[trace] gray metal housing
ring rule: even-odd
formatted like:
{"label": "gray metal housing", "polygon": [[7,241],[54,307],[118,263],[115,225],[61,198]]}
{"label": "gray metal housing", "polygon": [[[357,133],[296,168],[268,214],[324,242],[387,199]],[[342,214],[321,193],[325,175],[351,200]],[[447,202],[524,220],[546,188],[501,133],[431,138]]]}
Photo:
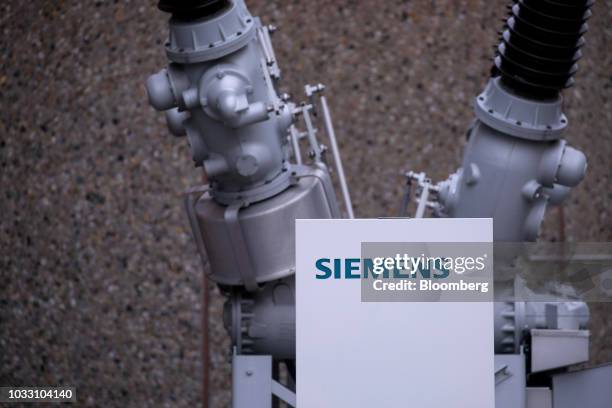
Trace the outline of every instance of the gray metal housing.
{"label": "gray metal housing", "polygon": [[[299,218],[338,218],[340,213],[325,157],[326,148],[320,144],[312,114],[317,96],[334,160],[347,214],[352,217],[352,208],[326,98],[322,94],[324,85],[304,86],[309,102],[298,105],[277,94],[274,83],[281,76],[269,36],[274,27],[262,25],[259,19],[251,16],[242,0],[232,0],[217,12],[198,19],[172,17],[169,22],[169,39],[166,45],[169,66],[148,78],[146,87],[150,104],[156,109],[165,112],[169,131],[176,136],[187,136],[196,166],[202,166],[210,184],[190,189],[185,198],[186,209],[197,246],[209,278],[215,281],[228,299],[224,311],[224,323],[232,338],[234,407],[270,407],[272,394],[295,405],[295,394],[272,378],[275,371],[271,368],[280,361],[295,360],[295,220]],[[303,160],[301,150],[304,139],[308,144],[307,160]],[[298,119],[303,119],[306,131],[298,130]]]}
{"label": "gray metal housing", "polygon": [[[488,217],[493,218],[495,242],[515,242],[534,241],[537,237],[547,206],[560,204],[585,175],[587,165],[585,155],[560,138],[568,120],[563,113],[561,96],[547,99],[530,99],[506,89],[499,76],[490,79],[485,89],[475,100],[474,106],[476,117],[470,129],[461,167],[446,180],[434,185],[423,173],[407,172],[408,186],[402,209],[406,208],[410,198],[411,185],[417,182],[416,217],[423,217],[426,208],[432,209],[435,216],[471,218]],[[542,387],[527,387],[531,374],[546,375],[574,364],[588,361],[588,346],[589,332],[585,330],[589,317],[588,306],[582,301],[562,302],[551,296],[550,301],[526,302],[516,299],[515,274],[511,273],[510,278],[496,286],[496,298],[506,300],[494,304],[494,331],[496,362],[496,407],[554,408],[565,405],[557,401],[558,390]],[[505,253],[496,253],[495,272],[497,280],[513,269],[514,254],[511,248]],[[530,346],[524,356],[521,352],[526,345]]]}
{"label": "gray metal housing", "polygon": [[487,86],[487,90],[476,99],[475,110],[479,119],[475,121],[469,132],[469,140],[464,155],[462,167],[447,180],[439,183],[440,214],[452,217],[491,217],[494,221],[494,241],[520,242],[536,240],[548,203],[558,204],[568,195],[570,187],[576,186],[582,179],[586,171],[586,159],[583,153],[568,145],[565,140],[559,139],[560,124],[567,121],[559,108],[560,101],[550,102],[531,101],[511,94],[503,89],[498,78],[492,78]]}
{"label": "gray metal housing", "polygon": [[292,175],[294,182],[291,187],[268,199],[242,208],[234,206],[223,206],[210,197],[202,196],[195,205],[195,214],[200,234],[210,262],[210,278],[222,285],[244,285],[253,288],[257,284],[289,276],[295,274],[295,220],[310,218],[334,218],[340,216],[333,195],[328,198],[326,190],[331,190],[331,182],[326,172],[321,169],[302,167],[304,173]]}
{"label": "gray metal housing", "polygon": [[275,91],[272,75],[279,76],[275,64],[269,65],[270,49],[268,29],[250,15],[242,1],[238,0],[222,13],[207,19],[186,22],[170,19],[170,38],[166,49],[171,65],[148,78],[146,86],[150,104],[158,110],[165,111],[169,128],[177,136],[187,135],[196,166],[203,166],[211,183],[212,193],[218,202],[229,204],[239,201],[256,202],[277,194],[289,186],[289,159],[288,129],[292,122],[292,104],[281,100]]}

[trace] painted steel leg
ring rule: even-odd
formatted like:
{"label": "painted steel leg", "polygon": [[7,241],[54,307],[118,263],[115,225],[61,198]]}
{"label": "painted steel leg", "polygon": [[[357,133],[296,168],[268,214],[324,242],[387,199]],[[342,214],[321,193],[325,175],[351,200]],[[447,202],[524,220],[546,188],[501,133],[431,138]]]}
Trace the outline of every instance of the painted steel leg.
{"label": "painted steel leg", "polygon": [[274,395],[292,407],[296,407],[296,397],[295,393],[273,379],[272,361],[272,357],[268,355],[242,355],[234,354],[232,360],[232,408],[271,408]]}

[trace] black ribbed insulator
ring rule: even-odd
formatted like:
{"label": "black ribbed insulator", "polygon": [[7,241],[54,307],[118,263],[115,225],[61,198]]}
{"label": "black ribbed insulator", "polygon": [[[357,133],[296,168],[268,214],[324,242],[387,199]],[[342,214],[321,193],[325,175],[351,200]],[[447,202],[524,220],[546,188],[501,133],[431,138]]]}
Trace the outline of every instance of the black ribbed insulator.
{"label": "black ribbed insulator", "polygon": [[559,91],[572,85],[573,81],[572,77],[577,70],[577,61],[581,56],[580,48],[584,45],[583,35],[587,30],[586,20],[592,15],[590,9],[595,0],[514,0],[498,47],[495,63],[504,83],[518,92],[535,97],[547,97],[556,95]]}
{"label": "black ribbed insulator", "polygon": [[173,18],[185,21],[191,21],[211,16],[226,8],[230,4],[230,0],[159,0],[158,7],[161,10],[172,14]]}

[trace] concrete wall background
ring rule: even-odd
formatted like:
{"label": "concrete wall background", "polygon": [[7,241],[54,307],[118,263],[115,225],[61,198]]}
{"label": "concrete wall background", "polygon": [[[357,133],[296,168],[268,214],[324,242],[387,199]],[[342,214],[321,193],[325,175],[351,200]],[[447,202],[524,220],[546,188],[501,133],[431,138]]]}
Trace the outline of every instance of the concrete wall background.
{"label": "concrete wall background", "polygon": [[[81,406],[192,406],[201,402],[200,319],[201,275],[199,263],[182,210],[180,192],[200,179],[185,142],[169,136],[162,116],[147,106],[143,83],[147,76],[165,65],[166,16],[156,10],[152,1],[11,1],[0,4],[2,62],[0,73],[0,385],[76,385]],[[284,74],[283,88],[300,100],[304,83],[327,83],[329,99],[358,217],[396,215],[400,201],[403,169],[426,170],[433,179],[442,179],[459,165],[465,130],[472,118],[471,99],[484,87],[506,2],[501,0],[323,1],[247,1],[252,13],[281,28],[272,38]],[[587,179],[576,189],[565,206],[567,239],[579,241],[611,241],[612,113],[612,0],[597,1],[575,87],[564,94],[570,125],[566,137],[586,153],[590,163]],[[213,407],[228,405],[228,341],[220,323],[221,298],[214,296],[211,313]],[[612,308],[605,304],[592,306],[593,362],[612,361]],[[550,213],[545,226],[544,239],[559,239],[557,210]]]}

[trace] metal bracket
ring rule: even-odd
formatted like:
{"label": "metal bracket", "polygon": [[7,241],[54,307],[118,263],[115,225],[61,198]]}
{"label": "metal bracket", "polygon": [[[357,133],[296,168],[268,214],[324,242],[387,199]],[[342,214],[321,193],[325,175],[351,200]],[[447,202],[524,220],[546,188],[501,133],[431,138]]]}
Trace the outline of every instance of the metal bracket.
{"label": "metal bracket", "polygon": [[233,250],[238,269],[244,283],[245,288],[249,291],[255,291],[258,287],[252,267],[251,257],[249,253],[248,248],[243,238],[242,230],[238,216],[239,211],[245,205],[242,203],[235,203],[230,205],[226,208],[224,216],[231,240],[234,244]]}
{"label": "metal bracket", "polygon": [[324,163],[324,154],[327,150],[325,146],[320,144],[317,138],[317,130],[313,125],[311,111],[316,114],[316,105],[315,96],[319,97],[320,106],[323,116],[323,122],[325,127],[325,131],[329,140],[336,170],[348,218],[354,218],[353,207],[340,154],[328,104],[326,98],[323,94],[325,87],[322,83],[314,86],[305,85],[304,89],[309,102],[295,108],[293,112],[294,116],[301,115],[303,116],[306,128],[305,134],[301,133],[294,128],[290,131],[297,163],[300,164],[302,162],[299,149],[299,141],[304,135],[308,138],[311,148],[310,154],[315,163]]}
{"label": "metal bracket", "polygon": [[[296,181],[302,178],[311,177],[319,179],[324,190],[332,217],[336,218],[340,218],[340,212],[337,203],[335,194],[332,186],[329,177],[323,175],[327,173],[326,169],[318,169],[314,170],[306,166],[295,166],[292,176]],[[321,163],[318,167],[325,167],[325,165]]]}
{"label": "metal bracket", "polygon": [[[404,174],[407,179],[406,189],[400,211],[400,216],[406,218],[411,195],[413,183],[416,183],[416,192],[414,201],[416,202],[417,206],[414,218],[422,218],[427,208],[436,211],[440,206],[438,199],[438,194],[440,190],[438,184],[434,185],[424,172],[418,173],[411,171]],[[432,198],[430,201],[430,195]]]}
{"label": "metal bracket", "polygon": [[202,267],[206,270],[206,266],[208,263],[205,246],[202,240],[202,235],[195,211],[196,196],[201,197],[209,192],[210,188],[208,185],[202,185],[189,188],[183,192],[184,200],[184,204],[188,219],[192,232],[202,263]]}
{"label": "metal bracket", "polygon": [[512,377],[512,374],[509,369],[508,365],[503,365],[503,366],[495,370],[495,384],[497,385]]}
{"label": "metal bracket", "polygon": [[271,25],[267,26],[262,26],[257,28],[257,36],[262,49],[263,54],[265,58],[265,62],[270,76],[275,79],[280,79],[280,71],[270,37],[270,33],[276,32],[276,27]]}

